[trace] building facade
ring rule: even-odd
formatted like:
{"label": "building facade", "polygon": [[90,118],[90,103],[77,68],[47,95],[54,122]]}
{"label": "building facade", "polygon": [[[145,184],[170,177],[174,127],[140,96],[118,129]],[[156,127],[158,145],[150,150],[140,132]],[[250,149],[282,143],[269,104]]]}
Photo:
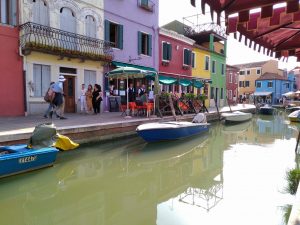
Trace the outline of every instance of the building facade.
{"label": "building facade", "polygon": [[193,91],[192,70],[193,66],[195,66],[194,61],[192,57],[193,51],[193,45],[195,41],[173,31],[162,28],[159,28],[159,66],[160,82],[163,86],[162,89],[169,92],[185,93]]}
{"label": "building facade", "polygon": [[239,68],[239,83],[238,94],[240,99],[243,94],[245,94],[248,99],[249,95],[254,93],[256,88],[255,86],[255,82],[262,74],[267,73],[271,73],[276,74],[283,75],[281,70],[280,72],[278,69],[278,61],[274,60],[270,60],[268,61],[256,62],[244,64],[232,65]]}
{"label": "building facade", "polygon": [[289,80],[286,78],[280,75],[272,73],[264,73],[263,75],[258,78],[255,82],[256,89],[254,93],[255,99],[256,97],[255,103],[260,102],[258,103],[263,103],[278,104],[279,100],[282,96],[282,94],[292,91],[293,87],[293,81]]}
{"label": "building facade", "polygon": [[24,89],[25,83],[23,73],[23,67],[22,58],[19,51],[19,31],[17,26],[19,17],[18,18],[19,13],[18,2],[20,1],[14,0],[4,0],[0,2],[0,10],[1,8],[0,17],[0,85],[0,95],[2,96],[0,100],[0,116],[21,116],[25,114],[25,106]]}
{"label": "building facade", "polygon": [[[159,2],[158,0],[131,0],[127,1],[113,0],[104,0],[105,9],[104,14],[105,21],[104,23],[105,35],[105,40],[109,42],[113,45],[113,50],[114,58],[109,70],[123,66],[129,66],[144,69],[142,70],[157,71],[158,69],[158,42],[158,24]],[[122,100],[127,98],[125,98],[126,81],[120,80],[107,80],[105,83],[105,89],[114,88],[114,94],[123,96]],[[153,81],[145,79],[130,79],[129,82],[133,84],[136,91],[142,84],[145,84],[150,89],[153,83]]]}
{"label": "building facade", "polygon": [[82,1],[76,0],[25,0],[20,2],[20,7],[22,11],[20,20],[22,24],[20,28],[21,47],[24,58],[24,69],[26,80],[26,100],[27,110],[29,114],[42,113],[48,106],[43,97],[48,88],[51,81],[57,82],[59,75],[64,75],[66,79],[64,83],[65,105],[65,112],[76,112],[79,105],[77,100],[80,94],[81,84],[92,85],[96,83],[103,84],[104,65],[112,60],[112,54],[110,46],[104,39],[104,22],[103,1],[98,1],[86,0]]}
{"label": "building facade", "polygon": [[233,105],[237,104],[238,102],[238,86],[239,70],[237,67],[229,66],[231,65],[226,65],[226,86],[227,98],[228,104]]}

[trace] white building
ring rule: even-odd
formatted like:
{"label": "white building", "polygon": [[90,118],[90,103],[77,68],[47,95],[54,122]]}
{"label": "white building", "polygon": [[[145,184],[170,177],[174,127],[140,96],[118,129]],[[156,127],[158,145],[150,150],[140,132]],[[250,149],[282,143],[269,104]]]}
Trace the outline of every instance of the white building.
{"label": "white building", "polygon": [[104,40],[104,23],[103,0],[25,0],[20,2],[20,20],[21,28],[20,33],[21,44],[20,49],[24,57],[24,68],[26,80],[27,114],[43,113],[49,105],[42,99],[48,88],[51,81],[57,81],[59,75],[64,75],[67,80],[64,82],[65,104],[65,112],[76,112],[78,105],[78,97],[82,83],[87,85],[97,83],[102,86],[104,77],[104,68],[112,57],[110,46]]}

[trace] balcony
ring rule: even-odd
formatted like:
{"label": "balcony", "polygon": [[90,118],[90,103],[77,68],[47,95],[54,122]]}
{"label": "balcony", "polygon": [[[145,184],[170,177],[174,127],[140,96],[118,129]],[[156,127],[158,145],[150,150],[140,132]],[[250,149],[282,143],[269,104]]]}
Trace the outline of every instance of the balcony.
{"label": "balcony", "polygon": [[33,51],[41,52],[49,54],[56,55],[63,57],[74,58],[78,58],[82,60],[88,60],[110,62],[113,58],[113,51],[110,43],[105,41],[73,33],[68,32],[50,27],[29,22],[20,26],[20,31],[21,35],[20,42],[20,46],[24,55],[29,55]]}
{"label": "balcony", "polygon": [[148,11],[152,12],[154,11],[154,7],[155,5],[152,1],[148,0],[138,0],[138,6]]}

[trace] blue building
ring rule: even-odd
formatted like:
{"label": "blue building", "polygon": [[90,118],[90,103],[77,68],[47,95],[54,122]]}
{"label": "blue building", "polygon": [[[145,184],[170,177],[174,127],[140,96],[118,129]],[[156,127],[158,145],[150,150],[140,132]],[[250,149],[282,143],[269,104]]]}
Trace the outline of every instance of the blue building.
{"label": "blue building", "polygon": [[255,81],[255,85],[256,89],[254,94],[255,100],[255,102],[262,102],[266,103],[277,104],[282,96],[282,94],[289,92],[294,90],[294,84],[295,82],[292,76],[288,78],[272,73],[265,73]]}

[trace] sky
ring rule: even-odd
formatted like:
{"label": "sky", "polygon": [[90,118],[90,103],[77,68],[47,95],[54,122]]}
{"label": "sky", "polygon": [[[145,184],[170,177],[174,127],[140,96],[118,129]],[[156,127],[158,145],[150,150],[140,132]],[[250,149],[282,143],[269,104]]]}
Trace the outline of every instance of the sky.
{"label": "sky", "polygon": [[[162,26],[174,20],[179,20],[177,21],[183,22],[183,18],[196,15],[201,13],[200,3],[196,1],[196,7],[191,6],[190,0],[159,0],[159,26]],[[254,62],[262,61],[272,59],[276,60],[275,58],[269,57],[263,54],[253,50],[246,46],[245,46],[243,40],[241,43],[234,39],[232,35],[229,35],[227,43],[227,64],[231,65],[238,64]],[[290,70],[297,66],[300,66],[300,63],[297,63],[295,57],[289,57],[288,62],[279,61],[279,68],[284,69]],[[211,22],[210,13],[207,13],[206,16],[201,16],[201,19],[199,23],[206,23]],[[206,11],[210,10],[207,7]]]}

